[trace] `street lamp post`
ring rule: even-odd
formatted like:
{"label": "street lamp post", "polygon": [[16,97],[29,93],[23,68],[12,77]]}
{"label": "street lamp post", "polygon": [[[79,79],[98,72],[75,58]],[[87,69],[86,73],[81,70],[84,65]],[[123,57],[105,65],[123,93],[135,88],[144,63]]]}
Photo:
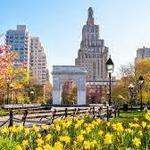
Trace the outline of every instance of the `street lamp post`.
{"label": "street lamp post", "polygon": [[11,79],[7,77],[6,81],[6,85],[7,89],[6,88],[7,94],[6,92],[7,97],[6,100],[6,104],[9,104],[11,102],[12,98],[12,91],[13,85],[11,80],[9,80]]}
{"label": "street lamp post", "polygon": [[132,106],[133,94],[134,85],[131,83],[131,85],[130,83],[128,87],[130,94],[130,102]]}
{"label": "street lamp post", "polygon": [[144,79],[143,76],[139,76],[138,82],[140,90],[140,109],[142,112],[143,108],[143,101],[142,92],[142,88],[144,83]]}
{"label": "street lamp post", "polygon": [[106,69],[109,76],[109,105],[111,105],[111,97],[112,93],[110,92],[112,92],[111,85],[111,74],[113,73],[114,69],[114,64],[111,58],[109,56],[109,58],[106,63]]}
{"label": "street lamp post", "polygon": [[45,104],[46,97],[45,84],[43,84],[43,101]]}
{"label": "street lamp post", "polygon": [[6,79],[7,89],[7,95],[6,104],[9,104],[10,92],[10,79],[8,78]]}
{"label": "street lamp post", "polygon": [[30,102],[32,102],[34,98],[35,93],[33,89],[31,89],[30,92]]}

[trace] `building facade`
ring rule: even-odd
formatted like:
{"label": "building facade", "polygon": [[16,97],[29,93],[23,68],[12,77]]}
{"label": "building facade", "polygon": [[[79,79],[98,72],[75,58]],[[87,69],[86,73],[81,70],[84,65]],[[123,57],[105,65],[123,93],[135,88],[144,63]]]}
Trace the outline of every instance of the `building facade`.
{"label": "building facade", "polygon": [[136,59],[135,57],[135,62],[141,59],[148,58],[150,58],[150,48],[142,47],[144,48],[140,48],[137,50]]}
{"label": "building facade", "polygon": [[87,69],[88,73],[87,78],[88,81],[95,81],[104,80],[107,78],[106,65],[105,65],[107,60],[108,54],[108,47],[105,46],[104,41],[103,39],[100,39],[99,34],[99,25],[95,25],[94,21],[93,10],[91,7],[88,10],[88,17],[86,25],[83,26],[82,33],[82,40],[80,45],[80,49],[78,51],[78,55],[76,59],[75,60],[75,65],[78,66],[83,66]]}
{"label": "building facade", "polygon": [[44,49],[38,37],[31,37],[25,25],[17,25],[17,29],[15,30],[8,30],[6,33],[6,44],[11,46],[11,50],[16,52],[18,55],[18,56],[14,61],[14,65],[17,66],[17,65],[20,66],[20,64],[24,64],[22,65],[29,70],[30,70],[30,74],[29,75],[35,79],[35,83],[40,85],[44,85],[49,79],[49,75],[47,67],[46,56]]}
{"label": "building facade", "polygon": [[31,37],[30,54],[30,64],[31,76],[35,79],[36,83],[40,85],[44,85],[48,79],[48,73],[47,66],[46,55],[44,51],[44,49],[39,39],[39,37]]}
{"label": "building facade", "polygon": [[25,25],[17,25],[17,29],[15,30],[8,30],[6,33],[6,44],[11,46],[11,50],[17,52],[18,54],[18,56],[14,63],[16,65],[21,63],[25,64],[25,68],[26,67],[29,69],[30,52],[30,38],[29,33]]}
{"label": "building facade", "polygon": [[87,100],[87,104],[91,104],[95,103],[94,104],[98,103],[102,103],[108,101],[107,97],[108,87],[108,83],[109,85],[108,81],[99,81],[97,82],[87,82],[86,85],[86,93],[87,97],[86,95]]}

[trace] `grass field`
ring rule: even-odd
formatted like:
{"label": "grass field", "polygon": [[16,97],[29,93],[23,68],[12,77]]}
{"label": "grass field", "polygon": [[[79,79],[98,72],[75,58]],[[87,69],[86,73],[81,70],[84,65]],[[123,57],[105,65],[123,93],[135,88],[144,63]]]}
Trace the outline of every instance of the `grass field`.
{"label": "grass field", "polygon": [[113,118],[112,121],[115,122],[128,122],[134,120],[134,118],[139,118],[137,119],[142,118],[143,118],[145,113],[145,112],[138,111],[134,111],[132,112],[121,112],[119,116],[120,117]]}

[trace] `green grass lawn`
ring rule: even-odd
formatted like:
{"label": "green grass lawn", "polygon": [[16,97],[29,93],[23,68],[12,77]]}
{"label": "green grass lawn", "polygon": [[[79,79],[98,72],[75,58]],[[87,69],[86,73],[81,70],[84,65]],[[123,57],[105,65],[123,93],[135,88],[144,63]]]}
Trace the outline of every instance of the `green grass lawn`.
{"label": "green grass lawn", "polygon": [[145,112],[135,111],[132,112],[121,112],[119,116],[119,117],[114,118],[110,121],[117,122],[127,122],[131,121],[135,118],[141,119],[140,118],[142,119],[144,116]]}
{"label": "green grass lawn", "polygon": [[10,113],[6,110],[0,109],[0,116],[5,116],[9,114]]}

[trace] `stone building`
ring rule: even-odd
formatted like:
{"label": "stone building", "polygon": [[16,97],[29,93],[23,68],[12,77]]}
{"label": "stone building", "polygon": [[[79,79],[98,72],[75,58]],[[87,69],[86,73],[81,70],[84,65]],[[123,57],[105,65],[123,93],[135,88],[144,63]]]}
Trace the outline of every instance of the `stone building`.
{"label": "stone building", "polygon": [[83,26],[82,33],[82,40],[80,45],[80,49],[78,51],[78,55],[76,59],[75,60],[75,65],[78,66],[82,66],[86,68],[88,72],[87,79],[87,81],[94,81],[105,80],[107,77],[106,66],[105,64],[107,60],[108,52],[108,47],[105,46],[104,41],[103,39],[100,39],[99,32],[99,25],[95,25],[94,20],[93,9],[90,7],[88,10],[88,17],[86,25]]}
{"label": "stone building", "polygon": [[44,85],[48,80],[47,73],[47,66],[46,55],[44,51],[44,49],[39,39],[39,37],[31,37],[30,53],[30,65],[31,75],[34,79],[35,77],[36,84],[40,85]]}
{"label": "stone building", "polygon": [[137,54],[136,55],[135,62],[141,59],[148,58],[150,58],[150,48],[144,47],[142,48],[137,49]]}

